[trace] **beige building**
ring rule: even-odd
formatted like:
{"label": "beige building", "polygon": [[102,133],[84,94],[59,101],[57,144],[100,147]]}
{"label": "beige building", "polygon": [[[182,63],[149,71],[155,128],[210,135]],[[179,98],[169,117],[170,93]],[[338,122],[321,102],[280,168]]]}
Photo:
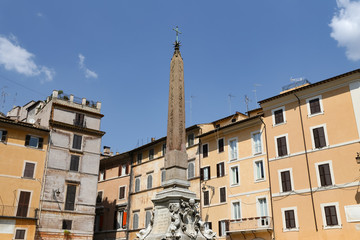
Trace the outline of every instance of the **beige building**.
{"label": "beige building", "polygon": [[[31,240],[35,238],[40,205],[40,198],[43,181],[43,176],[46,159],[46,154],[48,146],[49,130],[43,128],[30,123],[19,122],[0,115],[0,240],[24,239]],[[34,102],[29,102],[30,105]]]}
{"label": "beige building", "polygon": [[360,229],[359,164],[355,161],[360,148],[360,69],[311,84],[307,84],[290,89],[286,89],[279,95],[260,101],[264,114],[264,120],[266,127],[271,180],[271,187],[273,199],[275,239],[360,239]]}

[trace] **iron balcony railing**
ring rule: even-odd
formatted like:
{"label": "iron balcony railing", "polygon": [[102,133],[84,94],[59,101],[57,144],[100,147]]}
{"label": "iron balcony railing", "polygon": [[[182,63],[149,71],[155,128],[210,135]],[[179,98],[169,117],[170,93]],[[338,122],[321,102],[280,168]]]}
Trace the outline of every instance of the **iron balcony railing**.
{"label": "iron balcony railing", "polygon": [[258,217],[244,218],[232,220],[228,220],[229,222],[229,232],[250,231],[255,231],[268,230],[272,229],[272,224],[271,217],[265,216],[261,217]]}
{"label": "iron balcony railing", "polygon": [[25,205],[21,206],[22,205],[16,206],[14,206],[0,205],[0,216],[5,217],[27,218],[29,218],[36,219],[37,217],[38,209],[36,208],[29,207]]}
{"label": "iron balcony railing", "polygon": [[74,125],[78,127],[81,127],[86,128],[86,122],[87,121],[83,120],[74,119],[73,122]]}

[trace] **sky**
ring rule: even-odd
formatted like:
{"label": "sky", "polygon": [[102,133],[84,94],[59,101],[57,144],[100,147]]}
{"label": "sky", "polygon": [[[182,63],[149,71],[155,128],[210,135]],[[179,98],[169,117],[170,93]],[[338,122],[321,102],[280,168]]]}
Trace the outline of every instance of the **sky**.
{"label": "sky", "polygon": [[306,78],[312,83],[360,68],[360,0],[286,0],[198,1],[123,0],[93,1],[87,0],[39,1],[1,0],[0,5],[0,111],[6,113],[14,106],[23,105],[32,100],[44,100],[54,89],[102,103],[101,111],[104,115],[101,124],[101,130],[106,132],[102,140],[102,145],[110,146],[114,152],[124,152],[148,143],[152,137],[160,138],[166,135],[169,72],[175,37],[174,27],[179,26],[180,31],[181,51],[184,62],[186,113],[186,126],[211,122],[232,114],[236,111],[246,112],[245,95],[249,98],[248,109],[258,108],[257,101],[279,94],[281,87],[290,83],[292,79]]}

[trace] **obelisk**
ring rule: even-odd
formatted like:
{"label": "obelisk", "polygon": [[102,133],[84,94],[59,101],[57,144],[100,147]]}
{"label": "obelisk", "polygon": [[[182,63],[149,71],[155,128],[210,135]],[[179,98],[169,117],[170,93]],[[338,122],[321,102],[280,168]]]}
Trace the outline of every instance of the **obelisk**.
{"label": "obelisk", "polygon": [[168,114],[167,138],[165,160],[166,180],[162,185],[165,189],[158,193],[153,200],[154,206],[153,214],[150,223],[146,229],[140,231],[137,235],[140,240],[146,239],[157,240],[171,239],[174,240],[197,240],[214,239],[216,234],[209,230],[205,230],[204,226],[204,222],[201,221],[198,209],[198,199],[195,193],[190,191],[188,188],[190,184],[186,177],[186,173],[188,158],[186,151],[185,134],[185,118],[184,75],[183,60],[180,53],[180,43],[178,39],[179,31],[176,26],[176,40],[174,46],[174,52],[171,60],[170,67],[169,97]]}

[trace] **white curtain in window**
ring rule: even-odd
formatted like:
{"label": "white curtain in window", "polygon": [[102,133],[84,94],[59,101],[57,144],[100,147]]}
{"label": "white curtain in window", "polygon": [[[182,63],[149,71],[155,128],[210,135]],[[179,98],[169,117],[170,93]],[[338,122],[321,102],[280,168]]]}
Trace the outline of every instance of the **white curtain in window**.
{"label": "white curtain in window", "polygon": [[231,167],[232,175],[232,184],[238,184],[239,182],[238,172],[238,168],[237,167],[233,167],[232,169]]}
{"label": "white curtain in window", "polygon": [[231,140],[230,143],[230,157],[231,159],[229,160],[237,159],[237,144],[236,140]]}
{"label": "white curtain in window", "polygon": [[261,139],[261,133],[258,133],[253,135],[254,149],[254,153],[260,153],[262,152]]}
{"label": "white curtain in window", "polygon": [[193,178],[195,176],[194,171],[194,163],[192,162],[188,164],[188,179]]}
{"label": "white curtain in window", "polygon": [[241,202],[234,202],[233,205],[233,218],[235,219],[239,219],[241,218],[240,203]]}

